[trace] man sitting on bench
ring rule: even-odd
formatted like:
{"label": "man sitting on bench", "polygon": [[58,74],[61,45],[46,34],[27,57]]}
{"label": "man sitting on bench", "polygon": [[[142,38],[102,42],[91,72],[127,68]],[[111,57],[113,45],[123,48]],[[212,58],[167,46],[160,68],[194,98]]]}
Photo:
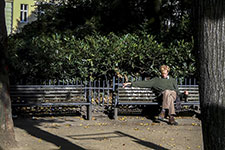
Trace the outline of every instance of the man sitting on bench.
{"label": "man sitting on bench", "polygon": [[170,76],[168,74],[170,70],[169,66],[165,65],[163,65],[160,67],[161,77],[156,77],[150,80],[144,81],[140,81],[124,83],[123,86],[124,87],[130,85],[134,87],[152,88],[156,95],[158,96],[162,96],[162,109],[160,114],[159,115],[159,119],[161,119],[161,120],[165,118],[165,114],[166,110],[168,110],[169,120],[169,124],[172,125],[178,125],[174,118],[175,113],[174,102],[175,101],[177,96],[181,96],[185,95],[186,96],[188,95],[188,91],[184,91],[184,93],[180,93],[178,88],[176,80]]}

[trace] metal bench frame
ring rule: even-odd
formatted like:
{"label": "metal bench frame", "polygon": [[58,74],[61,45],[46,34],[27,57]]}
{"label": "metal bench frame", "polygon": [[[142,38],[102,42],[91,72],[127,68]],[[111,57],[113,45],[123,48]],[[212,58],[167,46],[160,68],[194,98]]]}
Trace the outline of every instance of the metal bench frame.
{"label": "metal bench frame", "polygon": [[[132,105],[159,105],[158,101],[155,99],[157,98],[153,92],[150,88],[130,87],[128,87],[122,88],[122,85],[119,85],[117,91],[116,97],[114,103],[114,119],[117,119],[118,117],[118,110],[119,106]],[[175,106],[176,110],[180,110],[182,106],[199,106],[199,92],[198,85],[179,85],[178,87],[181,93],[183,93],[186,89],[189,93],[188,97],[184,100],[180,100],[178,97],[176,101],[175,102]]]}
{"label": "metal bench frame", "polygon": [[92,107],[91,98],[88,94],[88,89],[82,85],[13,85],[11,86],[10,87],[10,95],[12,103],[12,107],[32,107],[36,106],[40,107],[61,106],[86,106],[87,108],[87,119],[91,121],[92,115]]}

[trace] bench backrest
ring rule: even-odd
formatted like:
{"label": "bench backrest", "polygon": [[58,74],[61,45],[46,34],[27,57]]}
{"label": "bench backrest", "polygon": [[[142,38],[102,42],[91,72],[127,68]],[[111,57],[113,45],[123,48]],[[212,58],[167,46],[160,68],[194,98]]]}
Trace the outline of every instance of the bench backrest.
{"label": "bench backrest", "polygon": [[185,92],[183,91],[188,91],[189,93],[189,94],[186,101],[199,101],[199,89],[198,85],[179,85],[178,87],[181,93]]}
{"label": "bench backrest", "polygon": [[156,97],[154,93],[153,93],[151,89],[147,88],[131,87],[127,87],[125,88],[119,87],[118,92],[118,98],[121,103],[121,101],[125,102],[136,101],[143,102],[147,102],[154,101]]}
{"label": "bench backrest", "polygon": [[14,105],[19,105],[45,103],[64,103],[83,102],[87,102],[86,98],[85,89],[83,86],[73,85],[74,86],[64,85],[17,85],[13,86],[10,86],[10,94],[13,106]]}

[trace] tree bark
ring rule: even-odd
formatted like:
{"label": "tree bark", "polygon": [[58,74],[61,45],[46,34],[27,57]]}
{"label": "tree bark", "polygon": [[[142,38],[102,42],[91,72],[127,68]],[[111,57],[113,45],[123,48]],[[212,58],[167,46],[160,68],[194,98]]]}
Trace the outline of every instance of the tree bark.
{"label": "tree bark", "polygon": [[11,110],[11,102],[9,92],[9,81],[8,76],[7,57],[7,34],[5,20],[5,2],[4,0],[0,0],[0,149],[6,149],[4,148],[15,146],[16,144],[14,131]]}
{"label": "tree bark", "polygon": [[196,45],[196,51],[198,55],[199,64],[200,90],[200,99],[202,119],[202,126],[204,146],[204,150],[225,150],[225,0],[194,0],[194,18],[196,30],[196,35],[195,39]]}

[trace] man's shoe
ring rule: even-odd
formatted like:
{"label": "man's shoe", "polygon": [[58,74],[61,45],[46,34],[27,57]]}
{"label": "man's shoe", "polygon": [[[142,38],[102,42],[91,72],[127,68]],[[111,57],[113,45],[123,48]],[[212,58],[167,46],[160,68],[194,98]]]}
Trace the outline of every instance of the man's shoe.
{"label": "man's shoe", "polygon": [[174,116],[170,116],[169,119],[169,124],[172,125],[177,125],[179,124],[175,121]]}
{"label": "man's shoe", "polygon": [[165,116],[165,111],[161,111],[161,112],[158,117],[159,120],[164,120]]}

